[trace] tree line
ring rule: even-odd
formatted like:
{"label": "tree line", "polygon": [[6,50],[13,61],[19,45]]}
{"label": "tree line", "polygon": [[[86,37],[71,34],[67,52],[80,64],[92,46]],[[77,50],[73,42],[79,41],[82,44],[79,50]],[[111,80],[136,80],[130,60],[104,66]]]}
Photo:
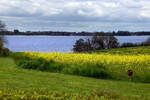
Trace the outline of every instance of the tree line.
{"label": "tree line", "polygon": [[10,31],[9,31],[4,30],[0,32],[0,35],[43,35],[58,36],[95,36],[93,35],[98,34],[102,36],[107,36],[111,35],[116,36],[139,36],[146,35],[150,35],[150,32],[143,31],[141,32],[134,32],[124,31],[120,31],[114,32],[116,31],[110,32],[84,32],[86,31],[78,32],[71,32],[57,31],[30,31],[22,32],[18,30]]}

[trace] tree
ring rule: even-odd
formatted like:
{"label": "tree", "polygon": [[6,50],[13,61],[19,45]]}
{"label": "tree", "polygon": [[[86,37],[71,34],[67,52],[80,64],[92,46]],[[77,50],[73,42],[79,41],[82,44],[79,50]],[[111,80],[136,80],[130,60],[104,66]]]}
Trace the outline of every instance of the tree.
{"label": "tree", "polygon": [[107,36],[101,36],[98,34],[94,35],[93,37],[86,40],[82,39],[77,40],[74,46],[73,51],[76,52],[80,52],[92,50],[96,50],[107,49],[115,48],[119,47],[119,45],[118,41],[115,37],[111,35]]}
{"label": "tree", "polygon": [[5,28],[5,25],[6,27],[5,23],[0,20],[0,32],[7,30]]}
{"label": "tree", "polygon": [[[7,42],[5,38],[3,37],[5,36],[0,36],[0,54],[5,54],[7,51],[7,54],[9,50],[7,49],[6,51],[6,48],[2,47],[5,45],[3,44]],[[0,23],[0,32],[2,32],[6,31],[5,26],[5,25],[1,20]]]}
{"label": "tree", "polygon": [[19,32],[18,28],[17,30],[16,28],[14,31],[15,34],[18,34]]}
{"label": "tree", "polygon": [[[0,36],[0,52],[2,49],[4,40],[3,36]],[[0,22],[0,32],[1,32],[5,29],[5,25],[1,20]]]}
{"label": "tree", "polygon": [[86,42],[85,40],[81,38],[82,39],[77,40],[73,48],[73,51],[78,52],[82,52],[90,50],[92,50],[91,44],[89,39],[88,38]]}

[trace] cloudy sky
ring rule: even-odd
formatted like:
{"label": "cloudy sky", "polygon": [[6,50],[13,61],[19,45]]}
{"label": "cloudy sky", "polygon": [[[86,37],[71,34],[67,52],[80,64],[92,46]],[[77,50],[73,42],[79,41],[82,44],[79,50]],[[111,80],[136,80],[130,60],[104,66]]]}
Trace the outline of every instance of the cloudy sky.
{"label": "cloudy sky", "polygon": [[0,20],[4,21],[6,23],[8,30],[18,29],[24,31],[29,31],[27,30],[35,31],[40,30],[67,31],[111,31],[115,30],[115,31],[119,30],[140,31],[150,31],[150,0],[0,0]]}

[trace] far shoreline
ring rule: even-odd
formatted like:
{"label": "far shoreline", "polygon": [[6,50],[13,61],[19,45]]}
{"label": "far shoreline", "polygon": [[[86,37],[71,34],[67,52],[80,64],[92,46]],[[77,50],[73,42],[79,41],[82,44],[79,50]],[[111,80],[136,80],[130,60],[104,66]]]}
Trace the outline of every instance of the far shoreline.
{"label": "far shoreline", "polygon": [[147,31],[136,32],[122,31],[114,32],[116,31],[110,32],[84,32],[86,31],[78,32],[71,32],[55,31],[34,31],[36,32],[32,31],[20,32],[19,30],[15,30],[13,31],[2,31],[1,30],[0,35],[4,35],[17,36],[19,35],[22,36],[20,35],[25,36],[91,36],[95,35],[104,36],[150,36],[150,32],[149,31],[145,32]]}

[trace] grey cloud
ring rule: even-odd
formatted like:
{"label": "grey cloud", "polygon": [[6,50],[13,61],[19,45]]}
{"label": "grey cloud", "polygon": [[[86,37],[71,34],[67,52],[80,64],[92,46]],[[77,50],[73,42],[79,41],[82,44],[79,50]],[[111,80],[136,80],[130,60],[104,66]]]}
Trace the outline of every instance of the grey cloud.
{"label": "grey cloud", "polygon": [[130,22],[134,23],[145,22],[147,23],[150,22],[150,1],[148,0],[0,0],[0,18],[2,18],[5,20],[9,20],[20,19],[24,20],[49,21],[81,21],[85,22],[89,21],[100,22]]}

